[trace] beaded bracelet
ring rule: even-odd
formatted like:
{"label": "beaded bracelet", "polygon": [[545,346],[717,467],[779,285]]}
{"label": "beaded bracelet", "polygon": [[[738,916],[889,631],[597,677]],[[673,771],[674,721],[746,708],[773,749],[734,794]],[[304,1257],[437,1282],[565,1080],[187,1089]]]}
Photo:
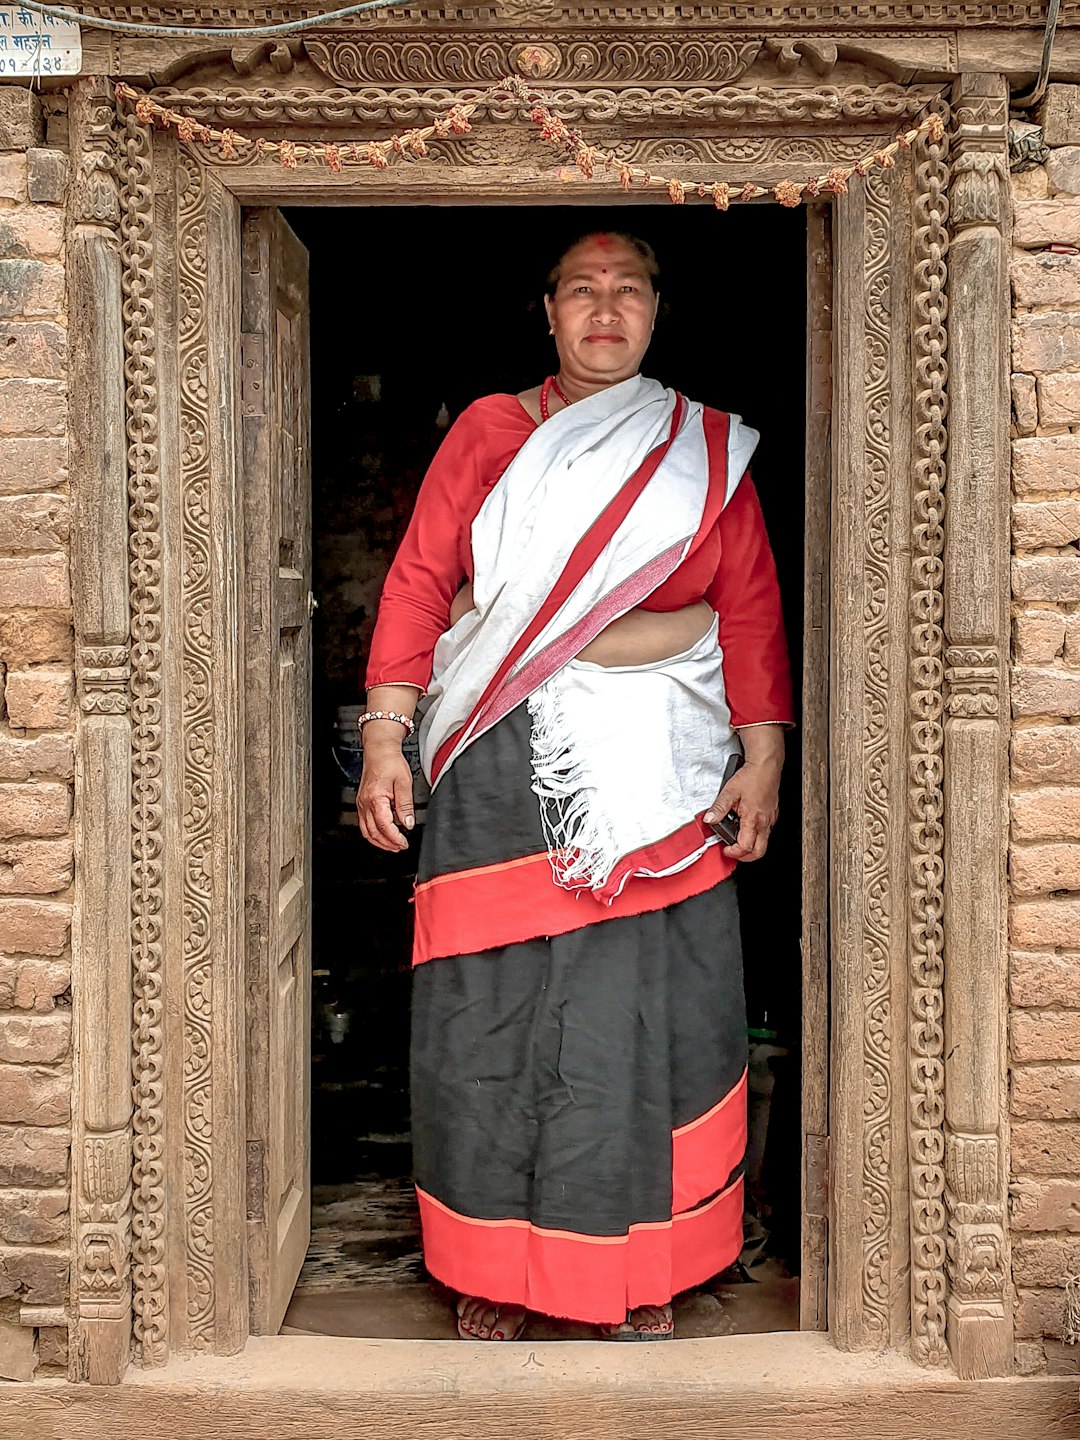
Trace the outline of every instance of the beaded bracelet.
{"label": "beaded bracelet", "polygon": [[360,715],[357,722],[358,729],[362,731],[364,724],[372,720],[392,720],[404,725],[409,736],[413,734],[416,728],[413,720],[405,715],[394,712],[378,710],[366,712]]}

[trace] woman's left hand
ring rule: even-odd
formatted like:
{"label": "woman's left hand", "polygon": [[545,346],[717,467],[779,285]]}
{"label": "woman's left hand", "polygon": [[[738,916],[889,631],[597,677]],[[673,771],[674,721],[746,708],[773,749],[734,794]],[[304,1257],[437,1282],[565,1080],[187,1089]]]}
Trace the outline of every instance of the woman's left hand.
{"label": "woman's left hand", "polygon": [[714,803],[705,814],[705,823],[713,823],[733,809],[739,814],[740,822],[737,844],[723,846],[723,853],[729,858],[743,862],[758,860],[765,854],[771,831],[778,817],[780,776],[783,762],[784,733],[780,725],[754,726],[741,734],[746,756],[745,763],[721,789]]}

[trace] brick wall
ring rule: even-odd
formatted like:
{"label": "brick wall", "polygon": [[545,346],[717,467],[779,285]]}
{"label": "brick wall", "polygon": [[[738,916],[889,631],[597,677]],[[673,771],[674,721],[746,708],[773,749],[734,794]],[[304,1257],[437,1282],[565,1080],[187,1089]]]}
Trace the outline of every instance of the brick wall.
{"label": "brick wall", "polygon": [[1080,87],[1053,86],[1044,110],[1044,135],[1051,149],[1044,166],[1013,176],[1015,220],[1011,273],[1013,298],[1013,719],[1010,862],[1010,999],[1012,1228],[1018,1362],[1023,1370],[1040,1369],[1059,1352],[1066,1276],[1080,1273],[1080,252],[1080,200]]}
{"label": "brick wall", "polygon": [[44,145],[38,101],[21,86],[0,86],[0,1378],[27,1379],[38,1369],[65,1365],[69,1246],[70,972],[69,942],[72,875],[73,670],[68,558],[68,488],[66,468],[66,344],[63,248],[66,159]]}

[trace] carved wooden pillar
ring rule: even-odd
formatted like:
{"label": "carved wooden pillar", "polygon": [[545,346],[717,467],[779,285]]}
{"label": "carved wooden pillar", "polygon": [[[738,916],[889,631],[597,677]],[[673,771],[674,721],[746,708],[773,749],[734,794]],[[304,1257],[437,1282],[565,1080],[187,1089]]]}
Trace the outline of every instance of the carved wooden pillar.
{"label": "carved wooden pillar", "polygon": [[74,134],[73,228],[67,245],[72,329],[80,343],[72,347],[71,402],[74,597],[80,708],[76,763],[80,800],[76,810],[78,900],[73,941],[73,987],[77,1000],[77,1097],[73,1151],[75,1247],[73,1377],[96,1383],[118,1383],[128,1363],[131,1333],[130,1234],[131,1179],[130,776],[128,546],[119,199],[116,186],[112,96],[100,81],[77,86],[72,98]]}
{"label": "carved wooden pillar", "polygon": [[950,291],[950,455],[944,580],[947,694],[945,724],[945,951],[946,1177],[949,1347],[960,1375],[973,1379],[1008,1374],[1013,1359],[1006,1224],[1006,1164],[1002,1128],[1005,1111],[1006,950],[1005,933],[1008,714],[1003,658],[1008,634],[1009,556],[1008,334],[1009,290],[1005,233],[1007,89],[1002,76],[961,75],[953,89],[956,122],[951,203]]}

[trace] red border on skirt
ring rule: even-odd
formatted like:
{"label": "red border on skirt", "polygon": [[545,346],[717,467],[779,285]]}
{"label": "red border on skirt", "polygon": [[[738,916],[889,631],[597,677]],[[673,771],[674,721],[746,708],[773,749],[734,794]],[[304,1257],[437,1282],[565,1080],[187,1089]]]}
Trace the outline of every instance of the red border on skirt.
{"label": "red border on skirt", "polygon": [[744,1069],[737,1083],[719,1102],[703,1115],[672,1132],[672,1210],[677,1214],[701,1203],[704,1197],[714,1194],[743,1160],[747,1143],[747,1073]]}
{"label": "red border on skirt", "polygon": [[453,1290],[503,1304],[519,1305],[542,1314],[597,1324],[620,1323],[634,1307],[668,1303],[677,1293],[702,1283],[736,1260],[743,1245],[743,1179],[740,1175],[726,1190],[695,1209],[675,1214],[671,1220],[632,1225],[626,1235],[599,1237],[537,1227],[522,1219],[480,1220],[462,1216],[417,1187],[422,1226],[425,1263],[431,1275]]}
{"label": "red border on skirt", "polygon": [[559,935],[616,917],[654,912],[709,890],[732,874],[736,864],[715,844],[684,870],[659,878],[632,877],[610,904],[598,902],[590,892],[565,890],[554,882],[547,852],[438,876],[416,885],[413,965],[437,958],[476,953],[534,938]]}

